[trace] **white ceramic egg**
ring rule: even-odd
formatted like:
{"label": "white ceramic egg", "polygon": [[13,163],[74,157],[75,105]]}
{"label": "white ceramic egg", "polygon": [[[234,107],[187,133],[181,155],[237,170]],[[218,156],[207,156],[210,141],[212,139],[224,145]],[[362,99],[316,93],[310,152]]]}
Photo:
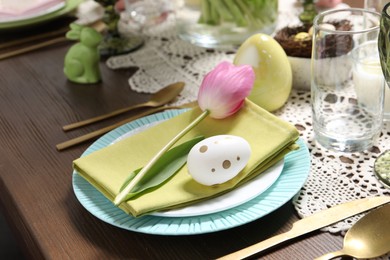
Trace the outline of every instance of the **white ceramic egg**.
{"label": "white ceramic egg", "polygon": [[323,23],[319,25],[319,29],[320,27],[323,31],[324,30],[336,31],[336,27],[332,24],[327,23]]}
{"label": "white ceramic egg", "polygon": [[241,137],[230,135],[219,135],[207,138],[196,144],[190,151],[187,158],[187,165],[188,171],[194,180],[204,185],[210,186],[223,183],[233,178],[246,166],[251,154],[251,149],[249,143]]}

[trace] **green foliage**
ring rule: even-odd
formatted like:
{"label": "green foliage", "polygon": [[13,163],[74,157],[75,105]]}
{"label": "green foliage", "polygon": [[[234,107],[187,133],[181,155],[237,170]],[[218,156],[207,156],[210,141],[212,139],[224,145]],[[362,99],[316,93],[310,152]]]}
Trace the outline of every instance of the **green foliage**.
{"label": "green foliage", "polygon": [[[131,192],[126,195],[125,201],[135,197],[158,188],[171,178],[186,162],[188,153],[195,144],[204,139],[203,135],[194,138],[171,149],[164,154],[162,156],[145,175],[136,185]],[[143,168],[139,168],[131,173],[130,174],[121,187],[120,191],[122,191],[141,170]]]}
{"label": "green foliage", "polygon": [[275,21],[277,17],[278,4],[278,0],[201,0],[201,16],[198,22],[211,25],[218,25],[224,22],[230,22],[240,27],[260,28]]}

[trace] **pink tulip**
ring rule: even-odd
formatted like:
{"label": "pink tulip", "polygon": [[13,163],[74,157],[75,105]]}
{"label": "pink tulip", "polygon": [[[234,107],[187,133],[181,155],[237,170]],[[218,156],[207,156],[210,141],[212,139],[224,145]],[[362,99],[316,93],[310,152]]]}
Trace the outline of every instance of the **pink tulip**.
{"label": "pink tulip", "polygon": [[228,62],[222,62],[205,76],[198,92],[198,105],[203,111],[208,110],[212,118],[221,119],[230,116],[239,110],[244,103],[245,98],[249,95],[252,89],[255,78],[255,74],[251,66],[247,65],[236,66]]}
{"label": "pink tulip", "polygon": [[251,66],[247,65],[235,66],[228,62],[223,62],[205,76],[198,93],[198,105],[204,111],[200,115],[178,134],[149,161],[136,176],[116,197],[114,201],[115,205],[119,205],[124,201],[127,194],[133,189],[136,184],[157,161],[162,155],[166,152],[182,137],[209,115],[214,118],[221,119],[230,116],[239,110],[244,103],[244,101],[251,91],[255,79],[255,75]]}

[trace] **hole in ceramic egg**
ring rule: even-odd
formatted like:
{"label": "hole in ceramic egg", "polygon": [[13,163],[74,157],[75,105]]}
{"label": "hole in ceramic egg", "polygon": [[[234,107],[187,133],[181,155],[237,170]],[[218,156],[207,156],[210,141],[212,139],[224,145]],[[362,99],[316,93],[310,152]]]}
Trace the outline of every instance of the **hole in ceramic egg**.
{"label": "hole in ceramic egg", "polygon": [[231,165],[231,162],[228,160],[224,160],[222,164],[222,167],[225,169],[229,169]]}
{"label": "hole in ceramic egg", "polygon": [[206,145],[202,145],[204,146],[201,146],[199,150],[201,153],[205,153],[208,149],[208,146]]}

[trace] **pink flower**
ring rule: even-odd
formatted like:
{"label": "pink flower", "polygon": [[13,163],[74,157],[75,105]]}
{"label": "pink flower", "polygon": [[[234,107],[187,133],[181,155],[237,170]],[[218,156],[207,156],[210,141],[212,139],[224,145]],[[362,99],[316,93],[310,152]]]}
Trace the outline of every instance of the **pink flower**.
{"label": "pink flower", "polygon": [[230,116],[239,110],[242,106],[246,97],[249,95],[252,89],[255,78],[255,73],[250,65],[246,65],[236,66],[228,62],[222,62],[205,76],[198,92],[198,102],[199,106],[203,111],[208,110],[212,118],[221,119]]}

